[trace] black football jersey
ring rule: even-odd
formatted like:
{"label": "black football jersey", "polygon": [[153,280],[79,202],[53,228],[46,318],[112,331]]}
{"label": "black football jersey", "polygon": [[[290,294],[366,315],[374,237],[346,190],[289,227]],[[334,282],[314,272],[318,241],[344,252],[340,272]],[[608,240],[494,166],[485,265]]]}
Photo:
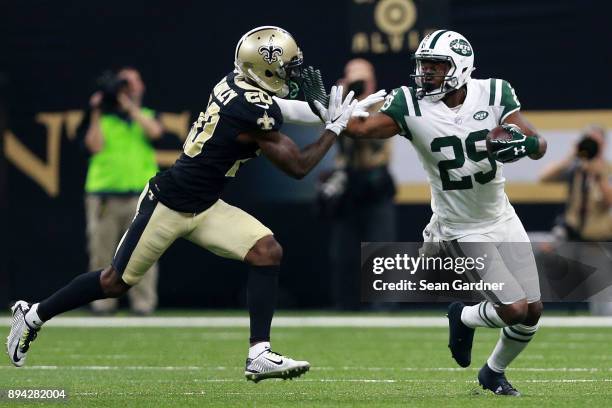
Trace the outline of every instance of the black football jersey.
{"label": "black football jersey", "polygon": [[159,173],[151,179],[150,185],[154,193],[163,204],[176,211],[182,212],[197,213],[205,210],[218,200],[227,182],[236,175],[241,165],[259,154],[258,145],[254,143],[246,144],[237,140],[239,134],[256,130],[277,130],[282,126],[283,118],[280,109],[269,93],[248,83],[234,72],[228,75],[215,86],[211,94],[206,111],[201,113],[192,126],[183,146],[183,153],[171,168]]}

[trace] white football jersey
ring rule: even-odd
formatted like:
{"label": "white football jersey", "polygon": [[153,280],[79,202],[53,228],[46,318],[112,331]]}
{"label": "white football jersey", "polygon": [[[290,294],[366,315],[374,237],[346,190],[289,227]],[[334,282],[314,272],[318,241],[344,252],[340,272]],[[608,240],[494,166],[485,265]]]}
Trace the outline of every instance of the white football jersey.
{"label": "white football jersey", "polygon": [[504,190],[503,164],[489,157],[486,151],[485,140],[487,133],[502,122],[508,115],[520,109],[520,104],[513,89],[508,82],[500,79],[472,79],[467,82],[467,95],[463,104],[457,109],[451,109],[442,101],[417,100],[414,89],[405,86],[394,90],[388,96],[380,111],[394,119],[401,130],[401,134],[412,142],[428,175],[432,196],[431,204],[434,215],[440,223],[449,229],[449,235],[455,236],[462,235],[458,231],[470,231],[479,230],[506,220],[515,214]]}

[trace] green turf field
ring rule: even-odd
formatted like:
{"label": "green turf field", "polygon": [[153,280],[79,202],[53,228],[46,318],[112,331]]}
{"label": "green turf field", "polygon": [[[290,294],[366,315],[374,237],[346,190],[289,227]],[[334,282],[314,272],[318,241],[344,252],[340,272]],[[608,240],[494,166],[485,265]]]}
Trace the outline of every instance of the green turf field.
{"label": "green turf field", "polygon": [[[309,360],[314,368],[303,377],[293,381],[270,380],[254,384],[243,379],[243,371],[248,331],[243,328],[64,328],[45,327],[32,347],[26,368],[18,369],[10,366],[7,358],[0,367],[0,388],[66,388],[70,398],[67,404],[55,403],[50,406],[99,407],[126,407],[276,406],[280,407],[353,406],[383,407],[390,406],[485,407],[510,406],[567,407],[584,406],[597,407],[610,406],[612,399],[612,328],[543,328],[508,374],[509,379],[524,395],[520,401],[491,395],[477,389],[476,371],[485,359],[497,338],[497,331],[481,329],[477,332],[474,353],[474,368],[457,369],[446,348],[447,334],[444,328],[278,328],[273,331],[274,348],[293,357]],[[2,400],[0,406],[19,406],[14,402]]]}

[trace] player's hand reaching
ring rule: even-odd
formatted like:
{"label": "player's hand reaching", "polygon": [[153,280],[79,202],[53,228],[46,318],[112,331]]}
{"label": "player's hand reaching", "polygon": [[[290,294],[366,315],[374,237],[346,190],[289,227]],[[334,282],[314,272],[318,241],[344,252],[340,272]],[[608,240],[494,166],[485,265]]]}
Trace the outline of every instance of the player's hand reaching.
{"label": "player's hand reaching", "polygon": [[347,94],[344,100],[342,100],[343,90],[343,86],[333,86],[331,90],[328,107],[326,109],[319,101],[315,100],[314,103],[322,118],[326,125],[326,129],[331,131],[338,135],[345,129],[358,102],[357,100],[353,100],[354,92],[352,91]]}
{"label": "player's hand reaching", "polygon": [[315,100],[325,106],[329,105],[329,95],[327,95],[323,82],[320,70],[316,69],[311,66],[308,66],[302,70],[301,77],[302,75],[302,89],[305,99],[313,113],[323,119],[320,112],[317,108],[314,103]]}
{"label": "player's hand reaching", "polygon": [[374,105],[381,102],[385,99],[386,95],[386,91],[384,89],[378,91],[375,93],[368,96],[357,103],[353,111],[352,116],[355,117],[368,117],[369,115],[368,109]]}

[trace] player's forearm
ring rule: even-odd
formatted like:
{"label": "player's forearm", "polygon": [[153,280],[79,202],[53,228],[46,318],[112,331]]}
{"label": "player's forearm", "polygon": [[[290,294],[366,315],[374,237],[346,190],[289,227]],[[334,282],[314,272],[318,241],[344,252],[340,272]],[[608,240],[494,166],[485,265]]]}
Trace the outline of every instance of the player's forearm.
{"label": "player's forearm", "polygon": [[301,150],[294,171],[294,177],[300,179],[307,175],[320,161],[333,145],[337,137],[335,133],[329,130],[325,130],[317,141],[307,146]]}
{"label": "player's forearm", "polygon": [[354,117],[349,120],[345,133],[345,135],[351,138],[356,139],[379,139],[388,138],[394,135],[388,135],[383,127],[378,127],[372,126],[368,123],[368,119],[362,118]]}
{"label": "player's forearm", "polygon": [[541,136],[536,134],[536,135],[530,137],[534,137],[537,139],[538,145],[538,150],[537,152],[530,155],[529,156],[530,158],[534,160],[538,160],[544,156],[547,150],[547,141]]}

